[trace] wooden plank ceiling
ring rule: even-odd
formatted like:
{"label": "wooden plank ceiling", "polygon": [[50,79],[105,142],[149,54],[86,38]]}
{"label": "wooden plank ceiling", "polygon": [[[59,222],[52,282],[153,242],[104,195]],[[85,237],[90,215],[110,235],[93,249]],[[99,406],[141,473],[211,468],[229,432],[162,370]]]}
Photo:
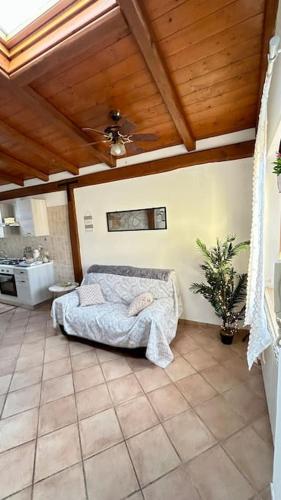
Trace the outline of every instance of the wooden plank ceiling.
{"label": "wooden plank ceiling", "polygon": [[[260,83],[263,77],[264,61],[265,27],[266,0],[124,0],[118,2],[106,0],[77,2],[77,12],[71,19],[51,28],[39,37],[36,32],[22,40],[5,55],[5,49],[0,47],[0,184],[16,181],[21,186],[24,180],[35,177],[45,182],[50,174],[66,170],[74,174],[83,173],[83,167],[104,161],[112,167],[112,160],[105,145],[87,145],[93,138],[81,128],[88,127],[103,129],[110,123],[108,112],[117,107],[127,119],[135,124],[137,133],[151,133],[157,135],[157,141],[137,143],[145,151],[184,143],[189,151],[194,149],[196,140],[254,127],[257,119]],[[77,19],[77,30],[68,31]],[[128,146],[128,156],[136,151]]]}

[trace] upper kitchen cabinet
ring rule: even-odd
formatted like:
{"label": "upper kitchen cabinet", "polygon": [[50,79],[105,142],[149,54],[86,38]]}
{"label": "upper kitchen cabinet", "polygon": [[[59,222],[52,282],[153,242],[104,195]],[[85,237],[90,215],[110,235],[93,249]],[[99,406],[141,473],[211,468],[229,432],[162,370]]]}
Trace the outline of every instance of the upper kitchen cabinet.
{"label": "upper kitchen cabinet", "polygon": [[16,214],[16,219],[20,226],[20,231],[23,236],[42,236],[49,235],[49,228],[47,210],[46,202],[44,199],[30,198],[21,198],[16,200],[15,210]]}

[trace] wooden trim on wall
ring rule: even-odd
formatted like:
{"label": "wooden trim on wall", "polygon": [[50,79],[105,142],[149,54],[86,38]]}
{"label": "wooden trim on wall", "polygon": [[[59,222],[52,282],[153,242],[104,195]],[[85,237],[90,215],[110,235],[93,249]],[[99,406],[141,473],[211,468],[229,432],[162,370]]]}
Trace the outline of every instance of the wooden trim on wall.
{"label": "wooden trim on wall", "polygon": [[172,80],[167,66],[164,59],[161,54],[148,18],[143,6],[139,0],[118,0],[122,12],[139,47],[146,63],[156,84],[169,113],[178,132],[184,144],[188,150],[194,150],[196,146],[192,131],[183,110],[183,106],[174,84]]}
{"label": "wooden trim on wall", "polygon": [[83,277],[83,273],[82,269],[79,238],[77,219],[75,202],[74,189],[72,185],[67,185],[66,190],[67,194],[68,210],[68,215],[70,236],[72,256],[74,273],[75,281],[81,283]]}
{"label": "wooden trim on wall", "polygon": [[210,149],[188,153],[181,155],[146,162],[118,168],[110,169],[60,181],[47,183],[3,192],[0,192],[0,201],[21,197],[30,196],[64,190],[68,184],[75,188],[112,182],[166,172],[178,169],[209,163],[220,162],[234,160],[253,156],[255,141],[253,140],[234,144],[222,146]]}

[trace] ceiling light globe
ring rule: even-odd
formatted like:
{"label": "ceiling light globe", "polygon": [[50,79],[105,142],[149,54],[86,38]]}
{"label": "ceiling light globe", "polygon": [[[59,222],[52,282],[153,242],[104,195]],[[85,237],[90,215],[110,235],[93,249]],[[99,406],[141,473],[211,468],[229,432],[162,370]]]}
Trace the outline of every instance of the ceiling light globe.
{"label": "ceiling light globe", "polygon": [[126,154],[126,149],[124,144],[120,142],[116,142],[111,145],[110,151],[111,155],[116,156],[122,156]]}

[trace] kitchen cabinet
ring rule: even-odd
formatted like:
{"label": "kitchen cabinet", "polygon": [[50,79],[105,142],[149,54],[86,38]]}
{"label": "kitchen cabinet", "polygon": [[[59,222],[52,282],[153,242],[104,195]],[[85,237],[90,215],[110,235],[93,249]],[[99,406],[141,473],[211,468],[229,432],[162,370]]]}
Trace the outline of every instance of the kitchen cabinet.
{"label": "kitchen cabinet", "polygon": [[16,219],[20,226],[20,231],[22,236],[42,236],[49,235],[49,229],[47,209],[46,202],[44,199],[30,198],[21,198],[16,200],[15,211]]}

